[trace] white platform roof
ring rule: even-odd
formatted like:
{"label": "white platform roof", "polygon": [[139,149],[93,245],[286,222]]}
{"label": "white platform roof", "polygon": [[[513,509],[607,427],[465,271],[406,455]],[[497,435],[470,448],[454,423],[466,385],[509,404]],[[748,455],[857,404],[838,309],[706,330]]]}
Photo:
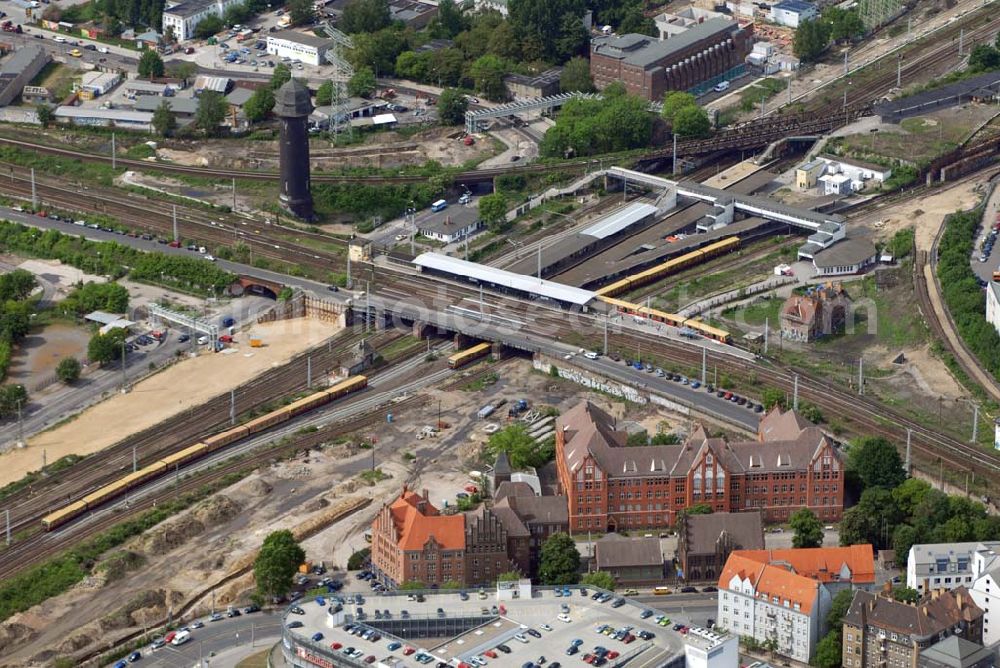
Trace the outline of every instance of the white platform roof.
{"label": "white platform roof", "polygon": [[595,298],[594,292],[550,281],[523,275],[436,253],[423,253],[414,259],[414,264],[419,267],[451,274],[466,278],[544,297],[566,303],[581,305],[587,304]]}
{"label": "white platform roof", "polygon": [[637,202],[625,207],[602,219],[579,233],[601,239],[617,233],[640,221],[648,216],[656,213],[656,207],[650,204]]}

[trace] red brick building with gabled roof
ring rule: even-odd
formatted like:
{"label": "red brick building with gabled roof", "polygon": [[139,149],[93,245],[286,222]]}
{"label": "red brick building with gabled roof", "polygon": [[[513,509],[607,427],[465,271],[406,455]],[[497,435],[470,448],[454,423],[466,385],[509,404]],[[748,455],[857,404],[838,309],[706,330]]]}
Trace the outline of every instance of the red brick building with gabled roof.
{"label": "red brick building with gabled roof", "polygon": [[721,513],[760,509],[766,522],[783,522],[799,508],[810,508],[825,522],[839,521],[843,509],[843,466],[832,444],[822,431],[793,412],[775,408],[761,419],[756,440],[728,442],[724,439],[710,437],[702,425],[695,429],[684,444],[628,447],[626,431],[616,429],[616,420],[592,403],[583,401],[558,419],[556,434],[556,464],[561,494],[568,496],[570,531],[606,531],[673,526],[678,511],[702,503]]}
{"label": "red brick building with gabled roof", "polygon": [[407,582],[420,582],[429,587],[453,581],[468,585],[494,582],[498,575],[509,570],[506,548],[507,542],[506,531],[497,516],[485,508],[465,514],[444,515],[428,501],[427,493],[417,494],[404,486],[399,496],[391,503],[384,505],[372,523],[371,559],[373,570],[381,581],[394,587]]}

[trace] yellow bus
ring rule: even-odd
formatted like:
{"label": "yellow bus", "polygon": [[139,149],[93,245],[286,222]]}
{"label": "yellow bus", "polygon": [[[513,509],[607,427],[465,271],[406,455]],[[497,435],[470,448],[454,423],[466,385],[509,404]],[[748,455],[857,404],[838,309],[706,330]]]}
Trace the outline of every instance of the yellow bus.
{"label": "yellow bus", "polygon": [[670,588],[666,586],[659,586],[655,587],[653,591],[654,595],[668,595],[672,593]]}

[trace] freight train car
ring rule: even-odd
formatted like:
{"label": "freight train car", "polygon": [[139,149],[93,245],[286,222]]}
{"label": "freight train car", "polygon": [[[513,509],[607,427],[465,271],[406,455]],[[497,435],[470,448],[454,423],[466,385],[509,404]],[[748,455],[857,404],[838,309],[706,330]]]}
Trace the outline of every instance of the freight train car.
{"label": "freight train car", "polygon": [[367,386],[367,378],[363,376],[354,376],[334,385],[330,388],[314,393],[285,407],[278,409],[238,427],[222,432],[185,448],[134,472],[128,474],[90,493],[79,500],[47,515],[42,520],[42,525],[47,532],[149,480],[183,464],[226,446],[251,434],[259,432],[277,424]]}
{"label": "freight train car", "polygon": [[449,368],[455,369],[465,365],[488,354],[492,347],[490,343],[481,343],[453,355],[448,358],[448,364]]}
{"label": "freight train car", "polygon": [[735,250],[739,247],[740,241],[738,237],[730,237],[710,244],[701,249],[695,250],[614,282],[595,291],[599,297],[607,296],[612,297],[617,295],[656,281],[664,277],[700,263],[717,256]]}

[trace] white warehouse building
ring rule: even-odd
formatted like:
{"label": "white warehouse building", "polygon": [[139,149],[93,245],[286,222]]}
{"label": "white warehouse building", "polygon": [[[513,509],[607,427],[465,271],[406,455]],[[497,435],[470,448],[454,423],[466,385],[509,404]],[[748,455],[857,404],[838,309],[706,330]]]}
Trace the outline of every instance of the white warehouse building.
{"label": "white warehouse building", "polygon": [[326,54],[333,44],[334,40],[300,32],[288,30],[272,34],[267,37],[266,46],[268,54],[300,61],[305,64],[318,66],[324,63]]}
{"label": "white warehouse building", "polygon": [[240,3],[242,0],[187,0],[180,2],[168,2],[162,14],[162,31],[165,35],[168,29],[172,29],[174,35],[178,41],[184,41],[192,39],[195,28],[203,20],[211,16],[222,16],[229,7]]}
{"label": "white warehouse building", "polygon": [[1000,333],[1000,285],[995,281],[990,280],[986,292],[986,318],[989,324],[993,326]]}

